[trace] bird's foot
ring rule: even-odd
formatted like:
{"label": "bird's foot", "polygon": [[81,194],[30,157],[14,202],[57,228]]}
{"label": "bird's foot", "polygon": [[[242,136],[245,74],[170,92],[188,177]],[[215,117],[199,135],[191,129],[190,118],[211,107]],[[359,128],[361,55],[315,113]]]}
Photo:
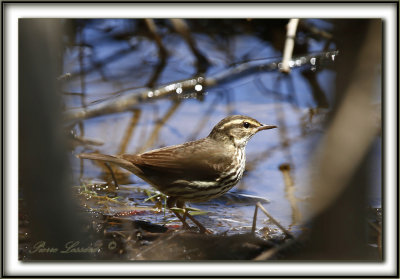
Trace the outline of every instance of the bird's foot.
{"label": "bird's foot", "polygon": [[170,208],[171,210],[174,214],[181,222],[184,228],[184,229],[189,230],[190,230],[190,227],[185,220],[185,218],[180,215],[177,211],[179,211],[183,209],[175,208]]}
{"label": "bird's foot", "polygon": [[[185,207],[185,209],[173,207],[174,208],[169,208],[182,223],[185,230],[191,230],[190,226],[187,224],[186,219],[187,218],[188,218],[199,228],[200,232],[200,233],[207,234],[213,234],[213,232],[212,231],[207,229],[198,221],[191,215],[189,213],[187,209]],[[178,213],[183,213],[183,216],[182,216]]]}
{"label": "bird's foot", "polygon": [[191,215],[189,214],[187,209],[185,209],[184,217],[188,217],[191,221],[197,225],[200,231],[200,233],[207,234],[214,234],[209,230],[207,229],[198,221]]}

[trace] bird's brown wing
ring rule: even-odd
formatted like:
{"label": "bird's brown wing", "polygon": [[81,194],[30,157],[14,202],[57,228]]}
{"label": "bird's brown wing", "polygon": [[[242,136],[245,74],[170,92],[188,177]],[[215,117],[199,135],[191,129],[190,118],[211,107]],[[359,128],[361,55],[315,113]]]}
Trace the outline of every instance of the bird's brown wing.
{"label": "bird's brown wing", "polygon": [[182,179],[189,180],[207,180],[219,178],[221,172],[229,165],[232,159],[223,148],[208,138],[198,141],[186,143],[182,145],[172,146],[155,150],[137,155],[122,155],[122,158],[131,162],[145,173],[149,175],[161,177],[165,176],[169,181]]}

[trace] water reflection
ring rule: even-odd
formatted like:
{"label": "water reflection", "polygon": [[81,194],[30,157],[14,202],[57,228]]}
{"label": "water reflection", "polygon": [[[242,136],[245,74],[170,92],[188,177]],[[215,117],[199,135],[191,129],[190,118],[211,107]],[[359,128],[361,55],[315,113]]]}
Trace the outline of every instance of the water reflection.
{"label": "water reflection", "polygon": [[[228,114],[245,114],[267,123],[277,124],[279,129],[267,135],[256,135],[247,147],[247,165],[243,180],[237,187],[240,194],[250,195],[270,200],[264,206],[283,226],[298,235],[308,214],[310,190],[307,184],[310,158],[316,143],[325,131],[322,121],[332,105],[335,73],[332,67],[340,56],[329,27],[315,25],[315,21],[301,20],[294,55],[289,62],[291,72],[288,76],[278,72],[282,67],[281,57],[287,20],[170,20],[164,19],[128,20],[77,20],[77,29],[70,36],[71,44],[65,53],[64,75],[58,77],[63,86],[66,120],[76,132],[74,154],[90,150],[106,154],[139,153],[159,147],[177,144],[207,136],[213,126]],[[194,206],[210,213],[199,217],[207,226],[218,231],[249,232],[253,220],[254,202],[223,204],[227,200],[222,199]],[[72,158],[77,179],[76,185],[87,183],[87,179],[100,179],[108,185],[107,192],[116,182],[123,187],[134,187],[138,185],[149,191],[137,177],[113,166],[88,162],[84,163]],[[259,216],[257,233],[262,235],[276,227],[265,218]],[[168,214],[162,218],[146,214],[146,219],[158,224],[176,222],[173,215]],[[129,211],[139,210],[128,199],[137,200],[139,195],[117,192],[130,207]],[[114,213],[123,214],[127,209],[110,207]],[[148,209],[156,202],[144,201]]]}

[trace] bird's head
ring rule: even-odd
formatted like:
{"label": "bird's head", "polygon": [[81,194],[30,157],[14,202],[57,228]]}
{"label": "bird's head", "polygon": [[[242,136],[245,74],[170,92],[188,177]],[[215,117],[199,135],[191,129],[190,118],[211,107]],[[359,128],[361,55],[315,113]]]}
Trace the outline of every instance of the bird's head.
{"label": "bird's head", "polygon": [[237,147],[245,147],[250,138],[258,132],[264,130],[270,129],[277,128],[277,126],[263,124],[252,118],[247,116],[239,115],[235,115],[233,116],[229,116],[223,119],[215,126],[211,132],[208,137],[212,138],[216,140],[221,141],[225,143],[229,143],[233,144]]}

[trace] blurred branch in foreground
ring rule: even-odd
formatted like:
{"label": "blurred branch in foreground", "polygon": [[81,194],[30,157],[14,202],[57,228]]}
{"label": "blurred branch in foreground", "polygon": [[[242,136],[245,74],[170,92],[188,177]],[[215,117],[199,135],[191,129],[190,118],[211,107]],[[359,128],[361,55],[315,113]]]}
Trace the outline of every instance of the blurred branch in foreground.
{"label": "blurred branch in foreground", "polygon": [[[30,245],[44,245],[43,249],[50,247],[64,248],[66,243],[70,241],[77,241],[82,245],[87,245],[85,236],[81,233],[83,223],[78,214],[77,205],[72,197],[70,182],[69,164],[67,159],[66,144],[61,124],[62,120],[60,104],[60,95],[57,87],[56,78],[61,69],[61,60],[59,55],[62,51],[62,43],[63,25],[61,20],[37,19],[19,19],[19,26],[19,142],[19,172],[20,216],[28,215],[30,235]],[[44,259],[48,260],[73,259],[88,259],[87,254],[79,253],[36,253],[34,248],[29,255],[29,260]],[[28,244],[19,242],[21,251]],[[13,188],[18,185],[8,185]]]}
{"label": "blurred branch in foreground", "polygon": [[382,24],[381,20],[355,20],[352,25],[346,25],[338,20],[337,36],[341,38],[342,43],[339,47],[346,50],[337,61],[338,73],[336,93],[338,99],[327,131],[315,154],[314,162],[311,166],[314,174],[312,181],[313,193],[312,209],[311,213],[314,217],[311,234],[307,237],[308,241],[306,247],[297,254],[288,253],[288,259],[349,260],[360,260],[375,259],[380,256],[374,255],[374,249],[368,249],[367,236],[367,195],[369,184],[367,174],[369,165],[374,158],[371,154],[371,146],[379,134],[379,130],[373,121],[373,95],[377,93],[375,84],[379,79],[376,69],[381,63],[381,36]]}

